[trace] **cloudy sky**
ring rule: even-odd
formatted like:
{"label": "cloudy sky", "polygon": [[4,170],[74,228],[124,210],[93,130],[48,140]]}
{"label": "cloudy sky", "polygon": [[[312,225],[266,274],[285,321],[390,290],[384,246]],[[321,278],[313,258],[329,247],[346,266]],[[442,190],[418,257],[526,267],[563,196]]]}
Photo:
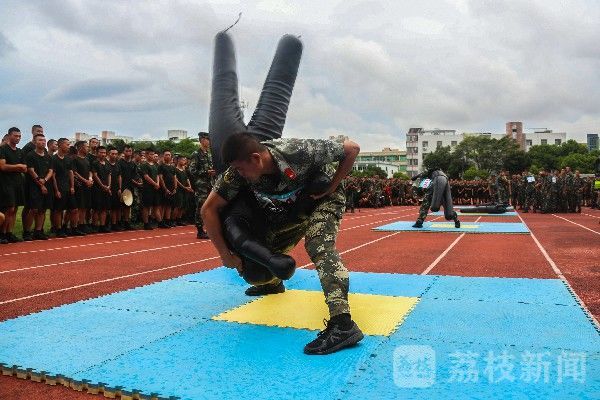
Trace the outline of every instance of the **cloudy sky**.
{"label": "cloudy sky", "polygon": [[50,137],[71,136],[76,130],[96,134],[105,129],[136,137],[166,138],[167,129],[186,129],[191,133],[206,129],[214,34],[232,23],[242,11],[242,21],[231,31],[236,44],[242,97],[249,105],[246,115],[251,116],[279,37],[286,33],[301,35],[305,48],[284,135],[300,137],[323,137],[343,133],[358,141],[364,150],[378,150],[385,146],[405,148],[405,132],[412,127],[502,132],[506,121],[523,121],[525,127],[566,131],[570,137],[585,141],[585,133],[600,133],[600,3],[596,0],[509,0],[331,1],[191,1],[2,0],[0,25],[0,130],[5,131],[14,124],[27,133],[32,124],[41,123]]}

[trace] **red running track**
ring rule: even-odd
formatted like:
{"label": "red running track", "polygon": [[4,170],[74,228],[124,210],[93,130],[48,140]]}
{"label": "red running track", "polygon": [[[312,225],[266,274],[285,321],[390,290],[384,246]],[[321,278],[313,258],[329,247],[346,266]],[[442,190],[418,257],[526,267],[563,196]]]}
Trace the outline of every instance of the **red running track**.
{"label": "red running track", "polygon": [[[347,213],[342,221],[338,242],[338,248],[347,267],[353,271],[500,277],[551,278],[564,277],[596,317],[600,317],[600,223],[600,211],[585,208],[582,214],[519,214],[532,231],[533,235],[436,233],[406,232],[375,232],[372,228],[398,220],[415,220],[417,207],[388,207],[380,209],[364,209],[353,214]],[[193,227],[164,230],[126,232],[0,246],[0,320],[11,318],[82,300],[96,297],[219,266],[220,260],[210,242],[196,240]],[[0,399],[55,399],[68,400],[99,399],[96,395],[82,394],[63,387],[53,387],[3,376],[0,380]],[[519,222],[521,217],[490,217],[462,216],[462,221],[501,222]],[[313,268],[301,242],[292,252],[300,267]]]}

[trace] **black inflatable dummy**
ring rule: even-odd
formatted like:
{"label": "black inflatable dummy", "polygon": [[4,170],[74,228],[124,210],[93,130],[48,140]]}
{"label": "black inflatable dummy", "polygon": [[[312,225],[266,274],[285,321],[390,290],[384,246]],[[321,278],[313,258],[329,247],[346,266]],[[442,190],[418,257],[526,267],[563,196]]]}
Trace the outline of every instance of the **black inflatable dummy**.
{"label": "black inflatable dummy", "polygon": [[503,204],[489,203],[484,204],[480,204],[473,207],[464,208],[460,208],[461,213],[481,213],[498,214],[502,214],[507,212],[507,205]]}
{"label": "black inflatable dummy", "polygon": [[450,185],[449,185],[447,176],[440,170],[434,170],[430,176],[433,193],[431,205],[431,210],[435,212],[439,211],[442,206],[444,209],[444,216],[446,220],[451,220],[455,218],[456,214],[453,208]]}
{"label": "black inflatable dummy", "polygon": [[[209,124],[213,162],[217,173],[222,173],[226,168],[222,161],[221,148],[225,140],[232,134],[244,131],[251,132],[259,141],[281,138],[302,52],[302,44],[298,38],[290,35],[283,36],[280,40],[255,111],[247,126],[244,123],[239,101],[235,51],[231,36],[225,31],[216,35],[215,42]],[[253,194],[248,191],[242,191],[221,214],[224,236],[230,247],[242,260],[242,277],[250,284],[257,285],[269,283],[276,277],[280,279],[289,279],[295,271],[295,259],[284,254],[274,254],[264,245],[266,218],[263,210],[259,207]]]}
{"label": "black inflatable dummy", "polygon": [[[433,169],[422,173],[412,178],[419,194],[423,194],[423,191],[427,191],[420,209],[417,221],[412,227],[421,228],[426,217],[429,209],[435,212],[439,211],[442,206],[444,209],[444,216],[446,220],[455,220],[455,228],[460,228],[460,222],[456,213],[453,208],[450,185],[449,185],[447,176],[439,169]],[[425,180],[429,180],[429,186],[423,189],[422,184]]]}

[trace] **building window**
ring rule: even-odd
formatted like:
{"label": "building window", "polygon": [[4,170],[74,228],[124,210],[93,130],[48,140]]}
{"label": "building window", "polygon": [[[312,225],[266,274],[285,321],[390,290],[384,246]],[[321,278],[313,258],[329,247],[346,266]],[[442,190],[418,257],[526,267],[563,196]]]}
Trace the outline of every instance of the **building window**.
{"label": "building window", "polygon": [[561,139],[555,139],[555,144],[557,145],[561,145]]}
{"label": "building window", "polygon": [[456,146],[457,145],[457,141],[451,141],[451,146]]}
{"label": "building window", "polygon": [[438,148],[442,147],[442,141],[437,141],[437,148]]}
{"label": "building window", "polygon": [[541,145],[547,145],[547,139],[541,139]]}
{"label": "building window", "polygon": [[428,141],[423,141],[422,144],[423,148],[429,147],[428,146]]}
{"label": "building window", "polygon": [[526,140],[526,145],[528,146],[532,146],[532,140]]}

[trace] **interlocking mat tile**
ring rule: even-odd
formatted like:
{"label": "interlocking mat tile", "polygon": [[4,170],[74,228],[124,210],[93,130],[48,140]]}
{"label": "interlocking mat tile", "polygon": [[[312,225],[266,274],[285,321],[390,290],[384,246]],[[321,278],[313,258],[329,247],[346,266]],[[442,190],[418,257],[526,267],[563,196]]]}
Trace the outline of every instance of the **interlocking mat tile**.
{"label": "interlocking mat tile", "polygon": [[398,221],[375,228],[373,229],[377,231],[403,231],[426,232],[442,232],[475,233],[519,233],[517,234],[529,233],[529,230],[525,224],[521,223],[471,222],[461,222],[461,228],[454,228],[454,221],[446,222],[424,222],[422,228],[413,228],[414,221]]}
{"label": "interlocking mat tile", "polygon": [[286,284],[288,292],[254,299],[244,295],[245,284],[233,269],[217,268],[0,322],[0,366],[2,373],[127,399],[142,398],[219,399],[228,398],[329,399],[362,398],[395,399],[471,398],[476,399],[598,398],[600,391],[600,336],[595,326],[564,284],[560,280],[485,278],[364,273],[350,273],[352,317],[367,334],[357,346],[326,356],[308,356],[302,353],[303,345],[314,339],[327,314],[316,271],[300,270]]}

